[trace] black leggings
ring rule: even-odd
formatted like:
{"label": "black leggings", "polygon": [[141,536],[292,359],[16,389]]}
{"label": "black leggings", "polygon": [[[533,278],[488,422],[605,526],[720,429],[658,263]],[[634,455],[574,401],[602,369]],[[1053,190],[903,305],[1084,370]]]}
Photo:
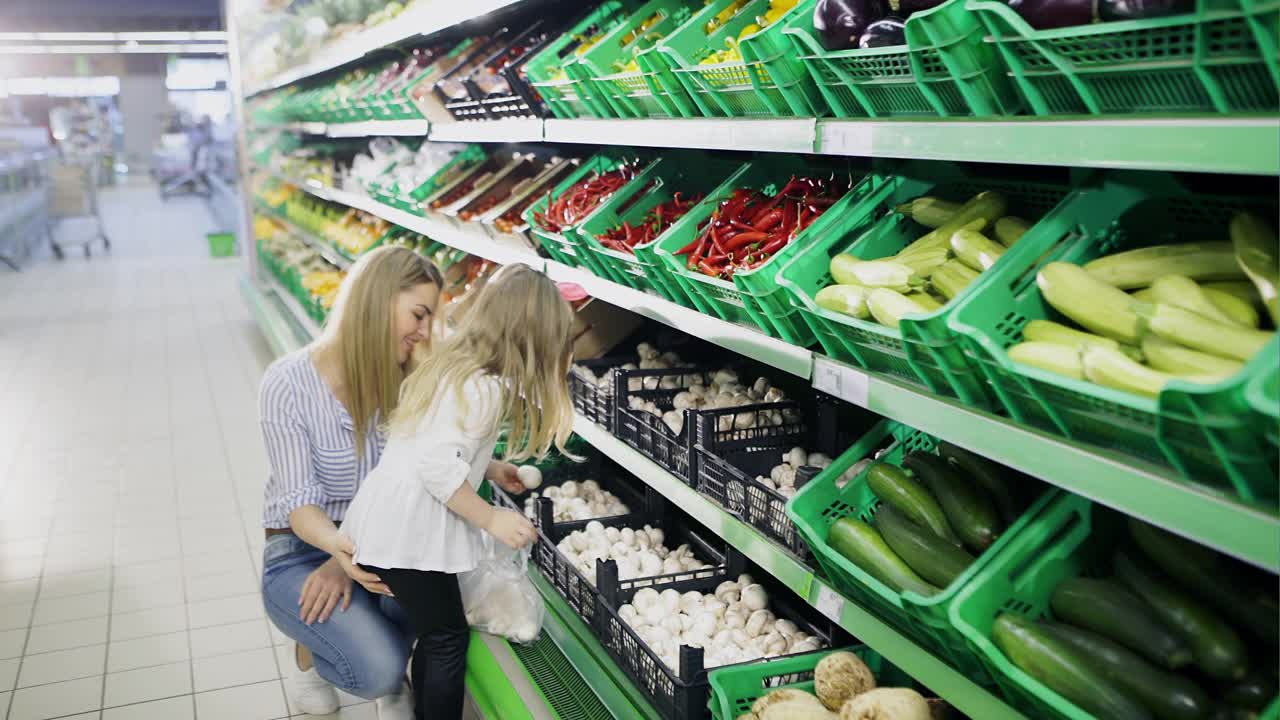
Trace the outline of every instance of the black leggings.
{"label": "black leggings", "polygon": [[470,635],[456,575],[438,572],[403,569],[386,569],[364,566],[368,571],[377,575],[389,587],[418,636],[411,664],[411,679],[415,698],[415,717],[419,720],[430,718],[453,719],[462,717],[464,704],[466,661]]}

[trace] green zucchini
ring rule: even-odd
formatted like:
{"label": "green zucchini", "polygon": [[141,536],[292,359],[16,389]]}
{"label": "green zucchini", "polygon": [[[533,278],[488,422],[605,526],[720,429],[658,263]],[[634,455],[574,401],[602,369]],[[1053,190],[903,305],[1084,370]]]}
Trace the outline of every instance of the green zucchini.
{"label": "green zucchini", "polygon": [[1212,302],[1203,290],[1194,280],[1182,275],[1167,275],[1156,279],[1149,288],[1151,296],[1156,303],[1164,303],[1177,306],[1223,324],[1244,326]]}
{"label": "green zucchini", "polygon": [[1176,669],[1186,666],[1193,660],[1189,645],[1174,630],[1152,615],[1150,608],[1138,596],[1111,580],[1083,578],[1069,578],[1058,583],[1050,597],[1050,606],[1056,618],[1078,627],[1099,633],[1129,648],[1165,668]]}
{"label": "green zucchini", "polygon": [[926,248],[947,247],[953,234],[958,230],[967,228],[979,231],[996,220],[1004,214],[1007,204],[1005,197],[997,192],[985,191],[971,198],[961,206],[942,224],[910,244],[899,255],[912,253]]}
{"label": "green zucchini", "polygon": [[947,587],[974,562],[975,558],[964,550],[940,538],[930,530],[914,523],[889,504],[884,503],[877,510],[874,520],[874,524],[890,548],[909,566],[927,581],[941,588]]}
{"label": "green zucchini", "polygon": [[959,260],[976,272],[981,272],[992,267],[999,259],[1007,248],[977,231],[962,229],[953,234],[950,240],[950,246],[952,251]]}
{"label": "green zucchini", "polygon": [[869,290],[863,287],[854,285],[833,285],[820,289],[814,298],[817,305],[824,309],[858,318],[865,318],[868,314],[866,300]]}
{"label": "green zucchini", "polygon": [[1133,311],[1134,299],[1124,292],[1094,277],[1079,266],[1064,262],[1053,262],[1044,266],[1037,274],[1037,283],[1046,301],[1059,312],[1091,332],[1131,345],[1137,344],[1142,337],[1144,328],[1137,314]]}
{"label": "green zucchini", "polygon": [[1121,690],[1138,700],[1160,720],[1201,720],[1210,710],[1210,700],[1205,691],[1184,676],[1158,668],[1120,644],[1095,633],[1056,623],[1044,624],[1046,631],[1062,643],[1081,655],[1095,670]]}
{"label": "green zucchini", "polygon": [[870,575],[897,592],[913,592],[927,597],[938,593],[938,588],[930,584],[913,571],[889,546],[877,530],[869,524],[850,517],[838,519],[831,527],[828,537],[828,544],[837,552]]}
{"label": "green zucchini", "polygon": [[1238,634],[1214,612],[1178,589],[1165,577],[1132,552],[1121,550],[1115,557],[1115,573],[1122,582],[1146,601],[1155,616],[1173,628],[1187,641],[1191,649],[1195,665],[1211,677],[1222,679],[1241,679],[1247,670],[1247,658],[1244,645]]}
{"label": "green zucchini", "polygon": [[994,226],[994,235],[996,240],[1006,247],[1011,247],[1030,229],[1031,225],[1027,220],[1016,216],[1006,216],[998,219]]}
{"label": "green zucchini", "polygon": [[1213,305],[1243,326],[1257,329],[1260,325],[1260,317],[1253,304],[1249,301],[1238,297],[1233,293],[1205,285],[1200,288]]}
{"label": "green zucchini", "polygon": [[1215,551],[1131,517],[1128,524],[1130,534],[1151,562],[1185,588],[1272,647],[1280,643],[1280,608],[1273,578],[1267,587],[1261,587],[1246,576],[1234,560],[1222,556]]}
{"label": "green zucchini", "polygon": [[1230,234],[1235,258],[1240,268],[1254,284],[1274,324],[1280,327],[1280,309],[1277,304],[1280,291],[1280,255],[1277,251],[1277,235],[1265,220],[1251,213],[1239,213],[1230,222]]}
{"label": "green zucchini", "polygon": [[935,197],[923,196],[906,203],[898,205],[895,209],[898,213],[906,215],[920,224],[930,228],[937,228],[949,220],[961,208],[960,204]]}
{"label": "green zucchini", "polygon": [[935,497],[919,482],[907,474],[903,469],[884,463],[876,463],[867,472],[867,485],[878,499],[896,508],[912,521],[930,530],[948,542],[959,545],[960,541],[952,529],[942,508]]}
{"label": "green zucchini", "polygon": [[968,549],[980,554],[993,544],[1003,529],[993,503],[974,482],[952,471],[946,460],[930,453],[914,452],[904,457],[903,466],[911,471],[929,490],[938,501],[951,527]]}
{"label": "green zucchini", "polygon": [[933,312],[923,305],[899,292],[886,288],[873,288],[867,300],[868,309],[875,320],[882,325],[898,329],[904,317],[912,315],[927,315]]}
{"label": "green zucchini", "polygon": [[1019,343],[1008,348],[1007,355],[1012,362],[1037,368],[1078,380],[1084,380],[1084,372],[1079,349],[1069,346],[1051,342],[1033,341]]}
{"label": "green zucchini", "polygon": [[1277,694],[1280,690],[1274,668],[1253,669],[1244,678],[1225,689],[1222,698],[1225,702],[1234,707],[1246,710],[1259,711],[1263,710]]}
{"label": "green zucchini", "polygon": [[949,443],[943,441],[938,448],[940,455],[984,489],[993,500],[1003,522],[1008,525],[1016,521],[1021,513],[1015,490],[1006,480],[1006,475],[1012,472],[985,458]]}
{"label": "green zucchini", "polygon": [[1215,322],[1183,308],[1160,303],[1153,306],[1140,304],[1134,307],[1136,314],[1143,319],[1152,333],[1163,338],[1199,351],[1246,362],[1273,338],[1274,333]]}
{"label": "green zucchini", "polygon": [[1172,274],[1184,275],[1194,280],[1230,280],[1243,278],[1244,274],[1237,263],[1230,242],[1211,242],[1207,243],[1187,243],[1144,247],[1120,252],[1092,260],[1084,265],[1084,269],[1099,280],[1114,287],[1126,290],[1148,287],[1159,277]]}
{"label": "green zucchini", "polygon": [[951,259],[934,270],[930,278],[933,289],[949,300],[956,297],[971,283],[978,278],[979,274],[957,259]]}
{"label": "green zucchini", "polygon": [[996,617],[992,627],[992,640],[1015,666],[1094,717],[1109,720],[1132,720],[1153,718],[1151,713],[1137,700],[1116,686],[1075,650],[1039,624],[1017,615],[1004,613]]}

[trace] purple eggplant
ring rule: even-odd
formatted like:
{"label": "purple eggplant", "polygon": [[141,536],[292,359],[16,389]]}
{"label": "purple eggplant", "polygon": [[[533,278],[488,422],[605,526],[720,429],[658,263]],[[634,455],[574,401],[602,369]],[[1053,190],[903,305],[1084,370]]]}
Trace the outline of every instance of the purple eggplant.
{"label": "purple eggplant", "polygon": [[947,0],[888,0],[888,10],[895,16],[902,18],[908,17],[913,13],[931,9],[940,5]]}
{"label": "purple eggplant", "polygon": [[868,26],[866,30],[859,39],[859,47],[864,49],[905,45],[905,22],[902,18],[890,15]]}
{"label": "purple eggplant", "polygon": [[1102,20],[1107,21],[1125,20],[1160,17],[1191,12],[1195,8],[1194,0],[1099,0],[1099,15]]}
{"label": "purple eggplant", "polygon": [[1095,0],[1009,0],[1009,7],[1014,10],[1035,29],[1041,30],[1089,24],[1097,20],[1094,14]]}
{"label": "purple eggplant", "polygon": [[844,50],[857,47],[860,36],[864,33],[868,26],[884,17],[888,13],[883,0],[819,0],[814,10],[813,23],[823,47],[830,51]]}

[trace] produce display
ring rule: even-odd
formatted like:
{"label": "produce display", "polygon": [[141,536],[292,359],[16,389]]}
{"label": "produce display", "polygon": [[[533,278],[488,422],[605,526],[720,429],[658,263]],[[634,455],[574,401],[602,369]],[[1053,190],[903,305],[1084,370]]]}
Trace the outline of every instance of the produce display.
{"label": "produce display", "polygon": [[[688,591],[683,593],[669,588],[661,591],[647,586],[637,590],[629,603],[619,606],[618,615],[658,656],[661,662],[669,668],[679,669],[678,650],[681,645],[704,648],[704,667],[713,667],[823,649],[823,640],[800,629],[794,621],[778,617],[770,608],[770,597],[764,587],[746,573],[736,579],[723,581],[712,592]],[[683,565],[693,565],[678,549],[666,556],[677,555]]]}
{"label": "produce display", "polygon": [[623,580],[707,569],[712,566],[695,556],[693,549],[686,543],[671,550],[663,544],[665,538],[663,529],[646,525],[641,528],[621,527],[604,527],[600,522],[592,521],[583,529],[571,532],[557,544],[557,548],[592,585],[596,584],[596,560],[613,560],[617,562],[619,579]]}
{"label": "produce display", "polygon": [[[730,62],[743,62],[739,43],[742,39],[758,32],[779,20],[788,11],[799,4],[799,0],[771,0],[765,14],[756,17],[753,22],[743,27],[736,37],[726,37],[724,48],[713,50],[699,61],[699,65],[713,65]],[[704,31],[708,35],[729,22],[745,11],[751,0],[735,0],[704,25]]]}
{"label": "produce display", "polygon": [[1156,18],[1195,11],[1196,6],[1195,0],[1091,0],[1087,1],[1071,0],[1009,0],[1009,6],[1025,19],[1035,29],[1049,29],[1083,25],[1099,22]]}
{"label": "produce display", "polygon": [[880,687],[872,670],[857,654],[847,651],[838,651],[827,654],[813,668],[813,692],[793,686],[771,690],[757,698],[749,711],[735,720],[877,720],[881,719],[904,720],[932,720],[934,714],[928,701],[914,689],[902,687]]}
{"label": "produce display", "polygon": [[699,226],[697,237],[674,254],[682,257],[688,269],[711,277],[730,279],[737,272],[756,269],[785,247],[844,195],[847,188],[835,180],[813,177],[794,177],[775,192],[751,188],[737,188],[728,199],[723,200],[708,219]]}
{"label": "produce display", "polygon": [[1276,234],[1253,215],[1238,215],[1230,225],[1231,242],[1151,246],[1119,252],[1079,265],[1063,262],[1048,263],[1037,275],[1037,283],[1047,303],[1076,327],[1045,320],[1031,321],[1023,330],[1024,341],[1008,348],[1009,359],[1068,377],[1154,398],[1173,380],[1209,385],[1233,376],[1275,336],[1274,330],[1262,329],[1264,317],[1267,326],[1274,327],[1275,291],[1280,275]]}
{"label": "produce display", "polygon": [[829,270],[835,284],[819,290],[813,299],[819,307],[857,318],[870,318],[885,326],[897,328],[904,316],[915,314],[928,314],[942,308],[995,263],[1034,223],[1022,218],[1006,215],[1007,201],[999,192],[986,191],[961,204],[934,197],[921,197],[896,207],[898,213],[931,230],[894,255],[886,258],[868,259],[842,253],[832,257]]}
{"label": "produce display", "polygon": [[942,4],[945,0],[818,0],[813,14],[813,27],[824,47],[832,51],[860,48],[865,49],[901,45],[905,44],[905,21],[912,13],[930,9]]}
{"label": "produce display", "polygon": [[[672,199],[655,205],[635,226],[625,222],[596,236],[597,240],[606,247],[634,255],[634,247],[647,245],[655,240],[677,220],[682,217],[703,200],[704,194],[695,193],[686,199],[677,191]],[[631,204],[643,197],[645,190],[641,190],[616,211],[620,216]]]}
{"label": "produce display", "polygon": [[613,170],[605,172],[594,172],[560,193],[556,198],[550,199],[546,211],[535,211],[533,219],[542,229],[553,232],[559,232],[581,221],[592,211],[634,177],[638,170],[635,163],[626,163]]}
{"label": "produce display", "polygon": [[1276,648],[1280,645],[1280,608],[1274,578],[1153,526],[1129,518],[1128,537],[1108,560],[1112,575],[1065,578],[1052,591],[1050,607],[1053,619],[1034,619],[1012,612],[999,614],[992,628],[992,640],[1014,665],[1084,711],[1098,718],[1167,718],[1176,719],[1256,717],[1277,694]]}
{"label": "produce display", "polygon": [[[796,492],[797,473],[801,468],[809,467],[821,470],[830,465],[832,461],[830,457],[818,452],[809,453],[804,448],[794,447],[782,456],[782,462],[773,467],[768,476],[758,475],[754,478],[756,482],[786,497],[793,497]],[[847,472],[837,483],[841,487],[852,478]]]}
{"label": "produce display", "polygon": [[[596,480],[587,479],[581,482],[567,481],[558,486],[551,486],[541,493],[533,492],[524,501],[524,514],[531,519],[535,518],[538,497],[547,497],[553,502],[553,518],[555,522],[579,521],[628,514],[631,509],[611,492],[602,488]],[[524,466],[519,470],[525,474],[519,478],[528,490],[539,487],[541,482],[540,473],[535,466]]]}

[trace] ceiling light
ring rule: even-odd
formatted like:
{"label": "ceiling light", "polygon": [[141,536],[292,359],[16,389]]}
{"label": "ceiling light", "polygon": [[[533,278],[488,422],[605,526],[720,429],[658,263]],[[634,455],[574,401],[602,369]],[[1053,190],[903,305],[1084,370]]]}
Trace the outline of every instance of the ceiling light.
{"label": "ceiling light", "polygon": [[18,32],[0,32],[0,40],[7,41],[33,41],[37,39],[36,33]]}
{"label": "ceiling light", "polygon": [[116,34],[117,38],[121,40],[156,41],[169,42],[188,41],[193,40],[193,33],[189,32],[121,32]]}
{"label": "ceiling light", "polygon": [[42,32],[36,34],[37,39],[44,41],[67,42],[83,41],[110,42],[117,39],[115,33],[107,32]]}

